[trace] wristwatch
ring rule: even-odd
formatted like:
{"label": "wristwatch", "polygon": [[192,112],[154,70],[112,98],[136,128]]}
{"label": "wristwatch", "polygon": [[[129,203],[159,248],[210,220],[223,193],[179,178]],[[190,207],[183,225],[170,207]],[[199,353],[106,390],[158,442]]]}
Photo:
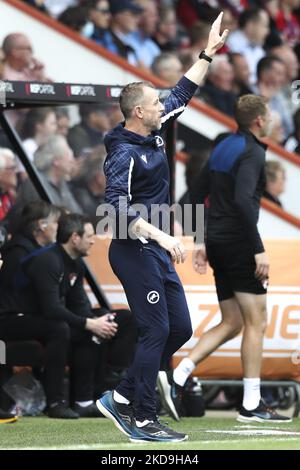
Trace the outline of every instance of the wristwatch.
{"label": "wristwatch", "polygon": [[209,62],[210,63],[212,62],[212,58],[207,55],[206,54],[204,50],[199,54],[199,59],[203,59]]}

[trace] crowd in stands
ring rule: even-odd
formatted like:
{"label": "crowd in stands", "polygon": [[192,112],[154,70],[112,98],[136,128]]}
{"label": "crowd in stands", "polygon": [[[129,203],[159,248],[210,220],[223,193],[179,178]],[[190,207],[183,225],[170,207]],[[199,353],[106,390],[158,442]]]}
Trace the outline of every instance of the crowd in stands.
{"label": "crowd in stands", "polygon": [[[297,152],[297,142],[292,143],[291,138],[298,140],[294,116],[299,106],[299,97],[292,85],[299,77],[300,0],[245,0],[238,2],[231,0],[85,0],[23,0],[28,3],[115,54],[125,59],[129,64],[150,72],[163,80],[167,85],[172,86],[194,61],[206,44],[211,20],[216,17],[220,10],[224,10],[223,27],[230,30],[228,41],[212,64],[205,81],[197,93],[198,98],[229,116],[233,115],[234,102],[239,95],[251,92],[264,95],[268,98],[276,123],[271,138],[277,143]],[[42,61],[35,57],[30,39],[20,32],[13,32],[4,39],[0,56],[0,78],[15,80],[33,80],[50,81]],[[85,122],[89,117],[81,115],[82,121],[78,130],[84,131]],[[100,111],[95,112],[91,119],[96,120],[96,113],[100,119]],[[77,157],[78,147],[72,149]],[[105,122],[98,125],[105,130]],[[77,129],[70,132],[75,136]],[[74,137],[69,136],[71,145]],[[89,140],[94,137],[89,133]]]}

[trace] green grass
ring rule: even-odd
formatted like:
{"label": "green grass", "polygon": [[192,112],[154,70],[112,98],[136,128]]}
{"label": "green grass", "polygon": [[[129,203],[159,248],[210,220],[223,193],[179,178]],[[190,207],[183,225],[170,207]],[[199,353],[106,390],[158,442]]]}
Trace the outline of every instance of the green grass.
{"label": "green grass", "polygon": [[0,424],[0,449],[13,449],[94,450],[128,450],[132,449],[155,450],[159,449],[182,450],[233,450],[272,449],[276,450],[287,449],[300,450],[300,418],[294,419],[292,423],[281,425],[260,424],[252,425],[244,425],[229,417],[183,418],[180,423],[175,423],[168,419],[170,426],[177,431],[189,433],[189,440],[179,444],[136,444],[130,443],[128,438],[117,430],[109,420],[103,419],[57,420],[44,417],[28,418],[23,417],[16,424]]}

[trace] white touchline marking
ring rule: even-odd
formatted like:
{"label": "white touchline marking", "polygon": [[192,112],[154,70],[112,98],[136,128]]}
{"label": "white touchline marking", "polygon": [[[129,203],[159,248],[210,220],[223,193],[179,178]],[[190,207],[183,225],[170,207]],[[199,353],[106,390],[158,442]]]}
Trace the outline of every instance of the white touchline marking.
{"label": "white touchline marking", "polygon": [[240,436],[246,435],[244,436],[251,435],[264,435],[269,436],[267,435],[274,436],[276,435],[281,436],[293,436],[298,435],[300,439],[300,432],[294,431],[287,431],[283,430],[281,431],[273,429],[259,429],[245,430],[240,430],[207,430],[203,432],[210,433],[227,434],[242,435]]}
{"label": "white touchline marking", "polygon": [[[91,444],[85,444],[56,446],[52,446],[46,447],[47,446],[33,447],[17,447],[0,447],[0,450],[93,450],[116,450],[124,448],[133,448],[134,446],[138,446],[147,445],[147,443],[129,443],[107,444],[99,444],[93,443]],[[181,443],[184,447],[187,446],[196,445],[195,449],[201,449],[201,445],[220,444],[231,444],[240,443],[241,445],[248,442],[244,439],[225,439],[221,440],[211,439],[213,440],[186,441]],[[287,438],[283,438],[282,436],[276,438],[274,442],[299,441],[299,437],[293,437],[287,436]],[[270,439],[261,437],[258,441],[251,441],[252,444],[265,442],[268,443],[272,442]],[[157,443],[151,442],[150,445],[156,444],[159,449],[160,444],[165,445],[166,443]],[[168,442],[168,446],[172,447],[172,444]],[[178,445],[180,443],[174,443],[174,446]],[[221,433],[221,430],[216,432]]]}
{"label": "white touchline marking", "polygon": [[[266,429],[265,425],[263,428],[259,423],[254,424],[254,421],[253,424],[247,424],[241,425],[243,424],[238,425],[234,425],[234,428],[241,429]],[[274,426],[270,427],[268,427],[268,430],[278,430],[283,431],[282,426],[278,427]],[[297,431],[294,432],[298,433]],[[269,426],[268,423],[267,425]],[[262,424],[263,426],[263,423]]]}
{"label": "white touchline marking", "polygon": [[[134,448],[132,446],[147,445],[145,442],[141,443],[119,442],[115,444],[98,444],[94,443],[88,444],[77,444],[58,446],[22,447],[0,447],[0,450],[90,450],[113,450],[125,448]],[[300,432],[278,432],[270,430],[260,430],[267,432],[253,433],[246,431],[241,435],[247,436],[252,435],[276,436],[276,442],[299,441],[299,437],[290,437],[300,434]],[[201,445],[217,444],[233,444],[238,443],[243,444],[248,442],[244,439],[226,439],[218,440],[214,439],[210,440],[206,439],[207,440],[191,441],[187,441],[180,443],[186,446],[197,445],[197,448],[201,449]],[[200,432],[212,433],[211,432],[222,434],[240,434],[237,432],[232,431],[210,430],[204,430]],[[259,441],[254,441],[251,443],[260,442],[273,442],[266,438],[260,438]],[[156,444],[160,449],[160,444],[165,446],[166,442],[158,443],[151,442],[150,445]],[[178,442],[173,444],[168,443],[168,446],[178,446]]]}

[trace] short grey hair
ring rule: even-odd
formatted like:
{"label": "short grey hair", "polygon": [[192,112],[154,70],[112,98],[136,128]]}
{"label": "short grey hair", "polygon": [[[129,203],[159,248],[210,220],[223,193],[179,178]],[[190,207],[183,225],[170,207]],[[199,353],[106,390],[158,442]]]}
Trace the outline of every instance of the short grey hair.
{"label": "short grey hair", "polygon": [[64,151],[64,147],[67,143],[66,139],[60,135],[53,135],[42,145],[37,149],[34,155],[34,162],[37,169],[42,172],[47,172],[51,168],[52,164],[55,159],[63,156]]}

